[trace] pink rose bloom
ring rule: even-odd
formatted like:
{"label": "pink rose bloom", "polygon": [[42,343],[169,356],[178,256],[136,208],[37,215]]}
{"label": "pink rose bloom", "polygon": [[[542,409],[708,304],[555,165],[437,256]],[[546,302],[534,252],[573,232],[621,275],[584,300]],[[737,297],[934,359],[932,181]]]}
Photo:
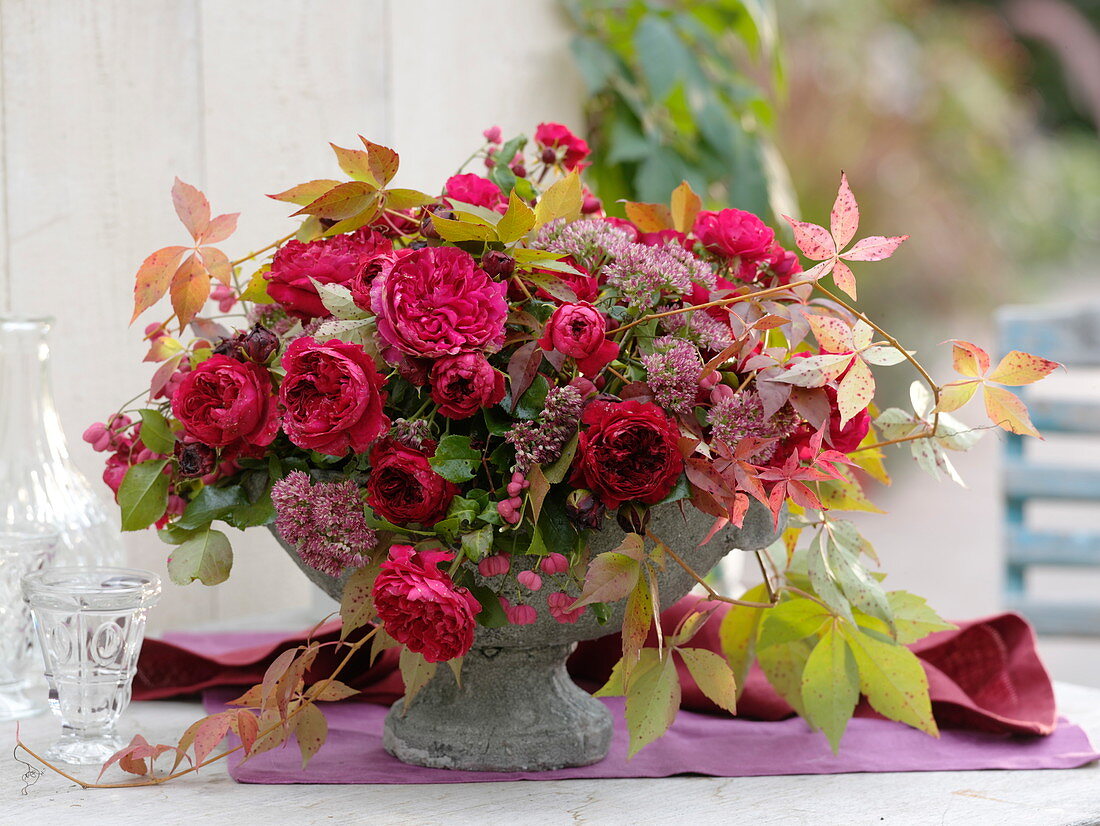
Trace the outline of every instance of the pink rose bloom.
{"label": "pink rose bloom", "polygon": [[440,550],[416,552],[410,545],[392,545],[389,550],[387,562],[383,562],[372,591],[377,612],[387,633],[429,662],[441,662],[462,656],[472,647],[476,625],[476,615],[482,609],[480,604],[466,588],[456,588],[449,576],[438,568],[439,564],[454,559],[453,552]]}
{"label": "pink rose bloom", "polygon": [[389,250],[362,256],[356,266],[355,274],[345,283],[352,295],[354,303],[360,308],[366,311],[370,311],[370,290],[374,279],[390,268],[401,257],[412,251],[407,249],[400,250]]}
{"label": "pink rose bloom", "polygon": [[265,274],[268,284],[267,291],[289,314],[303,320],[329,315],[310,279],[314,279],[323,284],[344,284],[355,276],[359,263],[363,258],[390,251],[392,243],[380,233],[363,228],[349,235],[338,235],[305,243],[291,240],[276,252],[269,272]]}
{"label": "pink rose bloom", "polygon": [[435,362],[430,374],[431,398],[439,407],[439,412],[451,419],[467,418],[482,408],[492,406],[500,402],[505,394],[503,374],[493,368],[481,353],[461,353],[453,356],[446,356]]}
{"label": "pink rose bloom", "polygon": [[774,231],[768,227],[755,214],[735,209],[725,209],[718,212],[704,210],[699,212],[694,222],[693,234],[709,252],[724,258],[738,260],[739,267],[738,274],[743,280],[753,280],[756,273],[756,264],[766,259],[775,239]]}
{"label": "pink rose bloom", "polygon": [[445,184],[445,194],[447,198],[501,212],[507,211],[507,200],[499,187],[491,181],[478,175],[470,173],[451,176]]}
{"label": "pink rose bloom", "polygon": [[[386,272],[374,279],[371,288],[371,307],[378,319],[378,334],[388,349],[416,357],[435,358],[470,350],[497,351],[503,346],[507,313],[506,284],[494,282],[485,272],[477,267],[472,255],[455,247],[442,246],[418,249],[401,258]],[[386,352],[386,359],[392,362],[399,360],[394,352]]]}
{"label": "pink rose bloom", "polygon": [[543,350],[549,351],[553,350],[575,359],[578,367],[584,376],[591,377],[601,370],[619,354],[619,344],[606,338],[606,319],[600,311],[587,302],[566,303],[556,309],[547,322],[543,335],[539,342]]}
{"label": "pink rose bloom", "polygon": [[286,374],[280,389],[279,400],[284,412],[284,431],[292,443],[301,448],[335,456],[344,456],[350,448],[354,453],[363,453],[391,424],[383,412],[386,395],[382,387],[383,381],[372,360],[361,347],[336,340],[321,343],[305,336],[291,343],[281,361]]}
{"label": "pink rose bloom", "polygon": [[572,170],[579,166],[591,152],[587,143],[576,135],[567,127],[558,123],[542,123],[537,126],[534,137],[536,144],[544,149],[550,149],[555,151],[565,169]]}
{"label": "pink rose bloom", "polygon": [[233,452],[253,446],[264,447],[273,441],[280,427],[271,379],[266,367],[250,362],[241,362],[224,355],[213,355],[184,375],[172,397],[172,413],[184,426],[186,434],[207,445],[229,449]]}
{"label": "pink rose bloom", "polygon": [[782,247],[778,242],[774,242],[768,252],[765,262],[770,270],[779,280],[781,284],[789,283],[794,275],[801,273],[803,269],[796,254]]}

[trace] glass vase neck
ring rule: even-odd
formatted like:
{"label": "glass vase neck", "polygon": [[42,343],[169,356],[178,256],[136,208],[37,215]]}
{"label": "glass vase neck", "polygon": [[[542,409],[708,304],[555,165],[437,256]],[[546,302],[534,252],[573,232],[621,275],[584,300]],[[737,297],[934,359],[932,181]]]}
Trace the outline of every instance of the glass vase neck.
{"label": "glass vase neck", "polygon": [[59,417],[53,400],[50,366],[49,333],[54,319],[7,316],[0,316],[0,454],[10,460],[21,456],[68,461],[68,454]]}

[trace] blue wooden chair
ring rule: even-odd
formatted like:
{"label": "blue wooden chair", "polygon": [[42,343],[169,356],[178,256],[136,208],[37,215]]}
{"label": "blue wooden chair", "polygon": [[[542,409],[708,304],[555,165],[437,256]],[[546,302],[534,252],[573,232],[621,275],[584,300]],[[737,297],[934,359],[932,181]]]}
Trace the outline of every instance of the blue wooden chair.
{"label": "blue wooden chair", "polygon": [[[1007,608],[1023,613],[1041,633],[1057,635],[1100,636],[1100,597],[1093,603],[1071,603],[1028,596],[1026,577],[1028,566],[1100,566],[1100,533],[1081,531],[1040,531],[1028,527],[1024,505],[1030,500],[1093,502],[1100,508],[1100,468],[1068,467],[1028,457],[1023,438],[1008,434],[1004,444],[1003,492],[1005,511],[1006,578],[1004,595]],[[1064,363],[1069,368],[1100,368],[1100,306],[1055,307],[1003,307],[997,314],[1000,351],[1022,350]],[[1027,399],[1031,417],[1040,433],[1100,436],[1100,385],[1094,401],[1047,399]]]}

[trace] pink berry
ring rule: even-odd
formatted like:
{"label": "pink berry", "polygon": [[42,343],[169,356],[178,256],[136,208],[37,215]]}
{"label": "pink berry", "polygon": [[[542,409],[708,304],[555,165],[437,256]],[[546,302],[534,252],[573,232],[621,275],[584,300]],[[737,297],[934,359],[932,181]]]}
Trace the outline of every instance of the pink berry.
{"label": "pink berry", "polygon": [[485,577],[489,577],[501,575],[507,573],[510,567],[510,561],[508,556],[499,554],[483,558],[478,564],[478,569],[481,575]]}
{"label": "pink berry", "polygon": [[563,592],[558,592],[547,596],[547,603],[549,611],[556,621],[565,624],[570,623],[575,623],[586,610],[584,606],[572,611],[566,610],[577,600]]}
{"label": "pink berry", "polygon": [[559,553],[553,553],[540,560],[539,567],[545,575],[553,575],[563,573],[567,571],[569,567],[568,559],[563,555]]}
{"label": "pink berry", "polygon": [[532,591],[538,591],[542,586],[542,579],[538,574],[530,570],[521,572],[517,576],[517,580],[523,585]]}
{"label": "pink berry", "polygon": [[111,437],[105,424],[97,422],[88,427],[82,435],[82,439],[91,445],[96,452],[101,452],[107,449],[110,445]]}

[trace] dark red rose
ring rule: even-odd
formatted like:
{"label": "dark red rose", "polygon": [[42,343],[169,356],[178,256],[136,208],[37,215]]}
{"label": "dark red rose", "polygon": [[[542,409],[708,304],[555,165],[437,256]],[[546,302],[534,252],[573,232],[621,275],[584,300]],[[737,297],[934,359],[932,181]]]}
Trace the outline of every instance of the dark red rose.
{"label": "dark red rose", "polygon": [[268,282],[267,293],[291,315],[304,320],[329,315],[310,279],[314,279],[323,284],[344,284],[355,276],[361,259],[391,250],[392,243],[380,233],[364,228],[353,233],[309,242],[290,241],[276,252],[269,271],[265,276]]}
{"label": "dark red rose", "polygon": [[679,428],[656,403],[628,401],[616,402],[598,400],[588,404],[581,421],[588,427],[582,429],[570,482],[574,487],[591,489],[608,508],[617,508],[623,501],[636,501],[654,505],[671,491],[683,470],[683,459],[678,447]]}
{"label": "dark red rose", "polygon": [[370,453],[371,474],[367,484],[367,502],[379,516],[394,524],[401,525],[416,522],[428,528],[444,517],[459,488],[434,472],[428,460],[435,449],[434,443],[428,442],[424,446],[428,453],[389,439],[383,439]]}
{"label": "dark red rose", "polygon": [[738,277],[747,282],[755,279],[759,263],[766,260],[775,239],[774,231],[768,227],[755,214],[735,209],[725,209],[718,212],[703,210],[697,214],[693,227],[693,235],[711,253],[730,260],[735,264]]}
{"label": "dark red rose", "polygon": [[582,374],[587,377],[595,375],[619,354],[619,344],[606,338],[606,320],[603,314],[591,304],[584,301],[564,304],[557,308],[548,320],[539,343],[543,350],[559,352],[574,359]]}
{"label": "dark red rose", "polygon": [[447,180],[444,191],[447,198],[497,211],[504,212],[507,208],[507,200],[499,186],[487,179],[478,175],[470,173],[466,173],[452,176]]}
{"label": "dark red rose", "polygon": [[178,463],[178,471],[180,476],[187,478],[203,477],[213,472],[217,464],[217,451],[212,447],[199,442],[192,442],[176,441],[174,452]]}
{"label": "dark red rose", "polygon": [[[536,144],[544,149],[544,157],[549,158],[548,164],[558,159],[565,169],[572,170],[580,165],[590,153],[590,149],[587,143],[576,135],[566,126],[556,123],[542,123],[537,126],[534,137]],[[554,150],[552,154],[545,154],[546,149]]]}
{"label": "dark red rose", "polygon": [[272,382],[267,369],[251,362],[243,363],[224,355],[213,355],[184,375],[172,397],[172,413],[184,426],[185,432],[196,440],[215,447],[232,448],[231,452],[253,446],[263,447],[271,443],[278,432],[279,424]]}
{"label": "dark red rose", "polygon": [[318,342],[308,336],[294,340],[281,360],[286,374],[280,389],[280,402],[283,408],[284,430],[292,443],[301,448],[335,456],[344,456],[349,449],[355,453],[363,453],[390,425],[383,411],[386,395],[383,389],[383,380],[373,361],[360,346],[334,340]]}
{"label": "dark red rose", "polygon": [[392,545],[389,550],[387,561],[382,563],[372,591],[375,608],[387,634],[413,651],[419,653],[429,662],[441,662],[463,656],[473,645],[477,614],[481,611],[481,605],[467,589],[455,587],[449,576],[439,568],[440,563],[450,562],[454,557],[453,552],[441,550],[416,551],[410,545]]}
{"label": "dark red rose", "polygon": [[436,361],[431,371],[431,398],[439,407],[439,412],[452,419],[463,419],[472,415],[482,408],[497,404],[504,398],[505,391],[503,374],[491,366],[484,356],[478,353],[464,353],[453,356],[447,356]]}

